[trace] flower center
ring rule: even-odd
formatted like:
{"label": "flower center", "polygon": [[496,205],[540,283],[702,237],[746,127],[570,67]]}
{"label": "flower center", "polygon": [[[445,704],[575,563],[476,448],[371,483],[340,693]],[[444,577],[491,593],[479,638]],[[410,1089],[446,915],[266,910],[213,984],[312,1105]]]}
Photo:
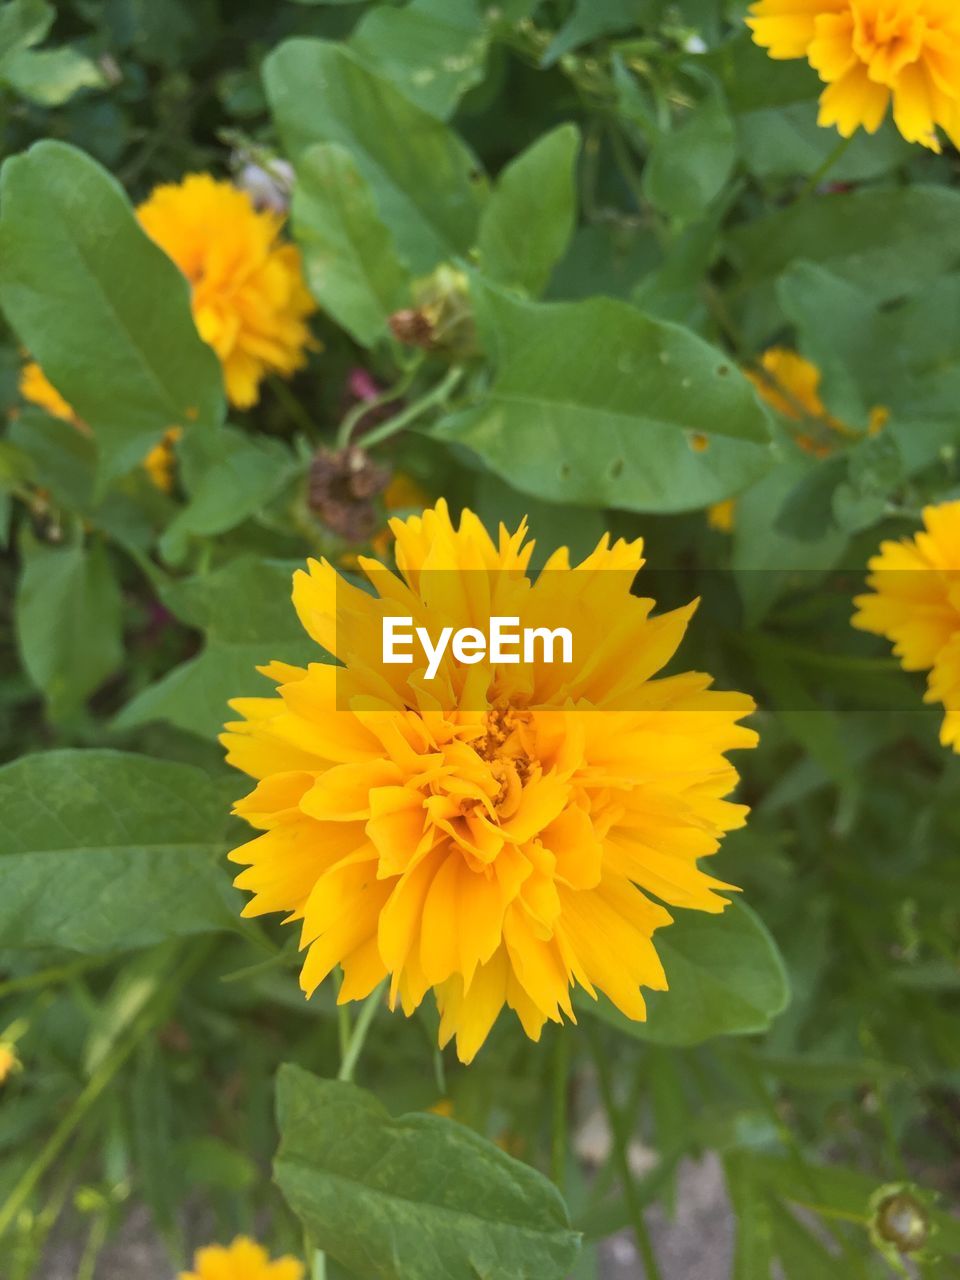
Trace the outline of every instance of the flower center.
{"label": "flower center", "polygon": [[532,714],[507,704],[493,708],[485,715],[484,732],[472,745],[479,756],[489,763],[491,773],[499,788],[493,802],[501,818],[509,818],[518,809],[524,785],[529,781],[535,765],[535,760],[532,754]]}
{"label": "flower center", "polygon": [[877,83],[895,87],[899,76],[905,67],[917,61],[923,54],[929,29],[926,18],[900,0],[879,0],[855,0],[853,7],[854,20],[853,47],[858,57],[867,66],[870,79]]}

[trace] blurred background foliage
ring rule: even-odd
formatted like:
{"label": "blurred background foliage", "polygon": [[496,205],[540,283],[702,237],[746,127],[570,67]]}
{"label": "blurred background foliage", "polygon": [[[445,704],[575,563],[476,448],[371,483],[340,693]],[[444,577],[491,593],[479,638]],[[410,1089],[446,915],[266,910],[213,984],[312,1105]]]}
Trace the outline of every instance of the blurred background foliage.
{"label": "blurred background foliage", "polygon": [[[960,496],[960,165],[906,144],[890,124],[846,147],[815,123],[818,80],[805,64],[770,62],[741,25],[746,5],[713,0],[409,0],[409,4],[250,0],[9,0],[0,7],[0,124],[6,157],[43,145],[6,167],[0,199],[0,298],[9,323],[0,352],[0,536],[0,796],[0,1037],[17,1055],[0,1096],[0,1276],[40,1277],[53,1228],[84,1241],[80,1280],[96,1278],[99,1252],[135,1202],[147,1204],[176,1266],[197,1237],[247,1230],[296,1253],[302,1228],[269,1177],[277,1139],[273,1079],[280,1060],[334,1078],[341,1048],[330,983],[306,1004],[295,985],[295,943],[272,922],[242,925],[222,854],[241,834],[225,816],[242,783],[227,774],[216,739],[228,697],[265,690],[254,664],[310,654],[289,604],[289,572],[310,553],[344,564],[383,534],[386,516],[443,496],[494,524],[528,515],[542,555],[561,543],[583,553],[605,532],[647,539],[650,592],[666,605],[703,597],[681,661],[758,696],[762,749],[741,764],[751,823],[724,843],[716,873],[743,887],[747,908],[675,926],[663,947],[674,991],[636,1028],[609,1015],[531,1045],[505,1020],[469,1070],[436,1053],[430,1016],[378,1018],[357,1076],[393,1113],[439,1109],[559,1183],[583,1242],[570,1275],[598,1276],[596,1243],[675,1197],[680,1164],[709,1150],[722,1158],[736,1221],[735,1279],[957,1275],[960,1172],[960,763],[937,745],[937,716],[880,644],[850,629],[851,598],[881,537],[912,532],[924,503]],[[184,299],[171,293],[107,170],[136,204],[158,184],[202,170],[287,198],[280,158],[295,165],[292,226],[316,300],[318,349],[292,382],[269,379],[255,408],[225,417],[218,368],[200,351]],[[822,371],[822,400],[844,433],[772,408],[744,376],[773,346],[798,351]],[[92,436],[22,400],[17,380],[27,347],[92,427]],[[200,409],[179,440],[174,488],[160,492],[137,463],[188,397]],[[350,1125],[342,1097],[293,1072],[288,1103]],[[600,1167],[585,1175],[573,1133],[599,1107],[607,1116]],[[568,1274],[568,1246],[517,1260],[515,1274],[537,1280]],[[159,389],[123,359],[148,341],[170,377]],[[395,483],[369,492],[352,480],[371,460]],[[731,530],[712,527],[706,509],[735,499]],[[554,1213],[544,1178],[529,1193]],[[326,1224],[328,1252],[351,1256]],[[630,1172],[638,1144],[653,1158]]]}

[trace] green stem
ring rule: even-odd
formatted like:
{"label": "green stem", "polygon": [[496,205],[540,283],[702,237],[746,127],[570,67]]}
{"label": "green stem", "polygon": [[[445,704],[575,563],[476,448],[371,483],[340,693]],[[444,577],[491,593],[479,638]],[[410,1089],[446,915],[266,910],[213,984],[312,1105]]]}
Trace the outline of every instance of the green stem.
{"label": "green stem", "polygon": [[143,1038],[157,1026],[154,1011],[158,1005],[166,1011],[168,992],[181,990],[192,972],[208,953],[209,946],[205,944],[193,952],[185,963],[171,975],[170,981],[159,990],[158,996],[133,1025],[127,1039],[119,1044],[94,1073],[44,1146],[30,1163],[0,1209],[0,1239],[17,1218],[40,1182],[59,1156],[83,1120],[109,1086]]}
{"label": "green stem", "polygon": [[853,142],[854,134],[847,138],[842,138],[826,159],[808,180],[797,197],[798,201],[804,200],[816,191],[827,175],[841,159]]}
{"label": "green stem", "polygon": [[45,989],[66,981],[89,970],[103,967],[110,961],[100,957],[83,959],[69,964],[48,968],[0,983],[0,998],[39,987]]}
{"label": "green stem", "polygon": [[584,1026],[596,1069],[601,1096],[611,1130],[614,1158],[619,1172],[637,1243],[642,1258],[646,1280],[663,1280],[644,1216],[643,1206],[637,1193],[636,1184],[629,1161],[628,1135],[624,1130],[623,1118],[616,1103],[609,1067],[598,1028],[590,1017],[585,1017]]}
{"label": "green stem", "polygon": [[382,997],[385,984],[385,979],[366,999],[360,1010],[341,1061],[338,1080],[348,1082],[353,1080],[355,1069],[371,1026],[382,1003]]}
{"label": "green stem", "polygon": [[400,413],[392,417],[378,428],[366,433],[363,439],[364,448],[369,448],[386,440],[404,429],[430,409],[437,405],[443,404],[464,376],[465,370],[460,366],[453,366],[442,381]]}
{"label": "green stem", "polygon": [[570,1064],[570,1038],[566,1027],[560,1027],[554,1048],[552,1090],[553,1107],[552,1123],[551,1170],[552,1181],[563,1191],[566,1171],[568,1114],[568,1095]]}
{"label": "green stem", "polygon": [[358,424],[370,413],[393,402],[403,396],[409,388],[422,362],[423,357],[420,353],[417,358],[394,385],[372,399],[362,400],[351,409],[341,422],[337,435],[337,446],[344,449],[350,444],[353,433]]}

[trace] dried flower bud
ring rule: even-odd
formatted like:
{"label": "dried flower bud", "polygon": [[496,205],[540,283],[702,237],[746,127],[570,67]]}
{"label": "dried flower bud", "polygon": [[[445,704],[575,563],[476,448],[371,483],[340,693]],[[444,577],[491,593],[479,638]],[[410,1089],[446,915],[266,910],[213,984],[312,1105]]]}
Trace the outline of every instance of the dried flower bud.
{"label": "dried flower bud", "polygon": [[368,542],[378,529],[382,519],[376,499],[386,488],[390,479],[390,470],[375,463],[361,447],[353,445],[337,451],[318,449],[311,464],[308,485],[308,503],[311,509],[329,529],[352,544]]}

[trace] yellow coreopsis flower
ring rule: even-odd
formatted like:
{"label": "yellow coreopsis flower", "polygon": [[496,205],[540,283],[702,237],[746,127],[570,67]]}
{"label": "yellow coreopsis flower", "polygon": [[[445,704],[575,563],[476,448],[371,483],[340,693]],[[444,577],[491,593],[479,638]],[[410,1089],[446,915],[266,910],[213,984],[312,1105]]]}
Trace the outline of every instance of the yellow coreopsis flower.
{"label": "yellow coreopsis flower", "polygon": [[207,174],[191,174],[178,184],[160,185],[136,211],[145,231],[179,267],[191,285],[193,317],[201,337],[214,349],[222,364],[228,398],[236,407],[248,408],[257,402],[261,381],[270,374],[289,377],[304,365],[312,340],[306,320],[317,308],[305,284],[298,248],[278,240],[283,221],[279,214],[255,208],[248,194]]}
{"label": "yellow coreopsis flower", "polygon": [[857,598],[853,626],[891,640],[895,654],[906,671],[930,671],[925,702],[943,704],[946,712],[941,731],[941,742],[960,753],[960,502],[950,502],[923,510],[924,529],[911,538],[882,542],[879,554],[869,561],[869,593]]}
{"label": "yellow coreopsis flower", "polygon": [[303,1280],[306,1270],[301,1262],[290,1256],[272,1261],[264,1247],[245,1237],[237,1237],[230,1246],[211,1245],[200,1249],[195,1254],[192,1271],[180,1273],[179,1280]]}
{"label": "yellow coreopsis flower", "polygon": [[904,137],[939,152],[938,129],[942,129],[955,145],[960,145],[960,7],[955,0],[759,0],[751,6],[748,22],[756,42],[777,59],[806,58],[827,86],[820,98],[819,125],[836,126],[841,135],[850,138],[859,127],[876,133],[892,104],[895,123]]}
{"label": "yellow coreopsis flower", "polygon": [[[226,726],[228,761],[259,781],[235,811],[265,833],[230,854],[244,869],[236,883],[253,894],[245,915],[281,911],[301,923],[302,987],[309,995],[338,964],[343,968],[340,1002],[365,998],[388,976],[391,1001],[410,1015],[433,988],[441,1014],[440,1044],[456,1037],[460,1060],[471,1061],[506,1004],[516,1012],[528,1036],[538,1039],[545,1021],[573,1020],[572,987],[603,991],[631,1019],[646,1017],[641,987],[662,990],[668,984],[651,936],[672,920],[663,903],[710,912],[723,911],[727,886],[698,868],[698,860],[715,852],[725,832],[745,823],[747,809],[727,799],[738,777],[724,752],[755,745],[757,735],[737,723],[755,707],[749,696],[712,691],[710,676],[692,673],[653,679],[678,648],[696,604],[654,619],[654,603],[629,593],[642,559],[642,543],[604,540],[574,569],[564,548],[553,555],[534,584],[525,574],[534,545],[526,540],[526,524],[494,541],[470,511],[455,526],[442,500],[421,515],[391,521],[398,575],[365,558],[359,562],[379,595],[348,585],[323,561],[295,574],[292,601],[308,634],[343,664],[298,668],[275,662],[262,670],[279,684],[277,695],[233,702],[243,719]],[[479,618],[520,615],[553,625],[564,611],[590,641],[568,672],[556,665],[496,666],[445,659],[437,686],[424,679],[424,667],[378,666],[379,634],[386,615],[408,615],[434,627],[476,625]],[[337,627],[337,606],[355,621],[355,643]]]}

